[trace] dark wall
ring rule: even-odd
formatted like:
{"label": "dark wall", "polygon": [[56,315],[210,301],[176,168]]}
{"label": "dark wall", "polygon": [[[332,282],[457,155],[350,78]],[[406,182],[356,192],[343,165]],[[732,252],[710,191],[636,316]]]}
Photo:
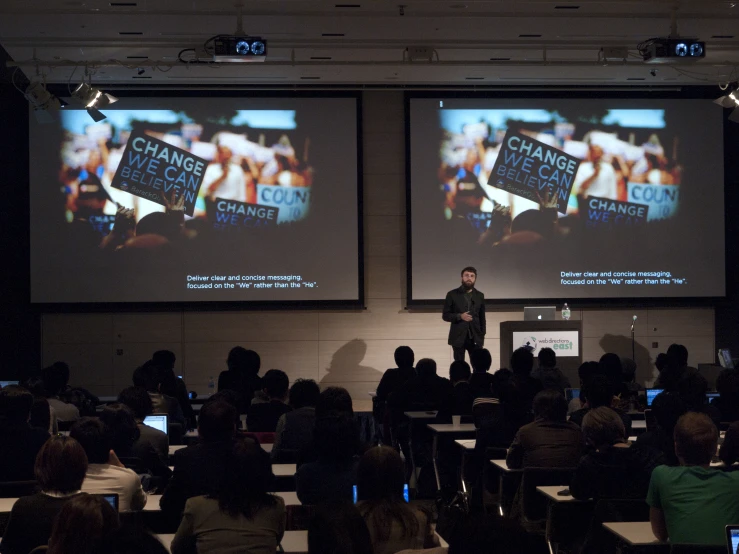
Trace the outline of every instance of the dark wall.
{"label": "dark wall", "polygon": [[38,371],[40,363],[40,320],[37,310],[32,310],[29,301],[30,296],[29,215],[29,194],[28,103],[14,87],[6,82],[0,82],[0,187],[2,191],[2,201],[0,205],[0,257],[2,268],[0,272],[0,302],[2,313],[2,326],[0,330],[0,377],[14,379]]}

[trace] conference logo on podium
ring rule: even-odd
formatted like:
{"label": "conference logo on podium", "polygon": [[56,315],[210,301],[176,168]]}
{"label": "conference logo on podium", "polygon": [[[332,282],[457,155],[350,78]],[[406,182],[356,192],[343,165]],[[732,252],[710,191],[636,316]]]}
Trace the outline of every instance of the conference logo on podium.
{"label": "conference logo on podium", "polygon": [[535,336],[531,336],[525,337],[521,346],[528,349],[532,352],[535,352],[537,349],[538,342]]}

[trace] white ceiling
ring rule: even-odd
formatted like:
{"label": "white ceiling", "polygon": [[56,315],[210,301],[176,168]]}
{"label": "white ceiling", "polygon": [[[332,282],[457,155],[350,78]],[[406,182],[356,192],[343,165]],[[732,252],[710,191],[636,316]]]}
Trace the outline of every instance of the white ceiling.
{"label": "white ceiling", "polygon": [[[642,85],[715,84],[739,78],[739,1],[587,0],[518,0],[496,1],[460,0],[261,0],[120,0],[125,6],[103,0],[0,0],[0,42],[29,78],[36,73],[33,58],[49,82],[80,80],[87,65],[93,74],[93,82],[122,84],[305,85],[341,84],[506,86],[513,85]],[[268,39],[268,60],[260,64],[181,64],[176,59],[182,49],[200,47],[210,36],[235,32],[240,3],[245,33]],[[669,35],[672,9],[677,5],[677,28],[682,36],[699,37],[707,42],[707,58],[689,66],[645,66],[636,53],[636,45],[647,38]],[[430,46],[437,52],[433,63],[403,61],[406,46]],[[628,62],[599,63],[599,50],[605,46],[629,47],[631,54]]]}

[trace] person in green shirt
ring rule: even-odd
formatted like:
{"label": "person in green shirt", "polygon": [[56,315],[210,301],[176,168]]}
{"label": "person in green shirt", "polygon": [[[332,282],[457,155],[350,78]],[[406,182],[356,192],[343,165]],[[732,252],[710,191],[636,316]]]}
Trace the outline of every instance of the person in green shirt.
{"label": "person in green shirt", "polygon": [[658,466],[652,473],[647,498],[650,509],[650,521],[653,532],[659,540],[680,544],[723,545],[725,541],[725,525],[739,523],[739,472],[727,472],[709,467],[716,450],[718,438],[718,429],[706,414],[690,412],[680,417],[674,430],[675,450],[681,467]]}

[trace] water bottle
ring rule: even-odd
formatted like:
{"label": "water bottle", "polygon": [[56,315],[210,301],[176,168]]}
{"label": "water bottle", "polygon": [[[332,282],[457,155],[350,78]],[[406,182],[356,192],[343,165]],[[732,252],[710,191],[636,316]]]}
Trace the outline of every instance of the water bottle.
{"label": "water bottle", "polygon": [[571,313],[571,311],[567,303],[565,303],[561,311],[562,319],[566,321],[570,319]]}
{"label": "water bottle", "polygon": [[209,396],[214,394],[215,392],[215,382],[214,377],[210,376],[208,382],[208,392]]}

